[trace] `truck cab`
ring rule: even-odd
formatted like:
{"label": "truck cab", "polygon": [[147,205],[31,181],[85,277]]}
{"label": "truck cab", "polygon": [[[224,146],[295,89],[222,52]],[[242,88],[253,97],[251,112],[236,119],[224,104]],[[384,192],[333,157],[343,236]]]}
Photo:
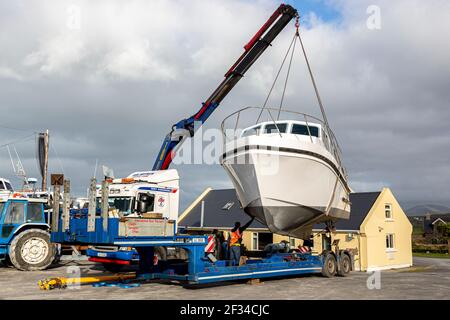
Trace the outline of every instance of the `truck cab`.
{"label": "truck cab", "polygon": [[2,178],[0,178],[0,194],[8,194],[14,192],[14,191],[11,184],[9,180]]}
{"label": "truck cab", "polygon": [[[110,180],[108,195],[108,201],[110,216],[125,218],[136,218],[141,217],[158,219],[163,218],[173,221],[177,221],[179,208],[179,176],[177,170],[172,169],[161,171],[141,171],[132,173],[128,177]],[[138,255],[135,249],[130,247],[106,246],[90,246],[87,251],[88,256],[90,261],[102,263],[107,270],[114,271],[118,271],[121,266],[136,263],[138,260]],[[96,202],[97,200],[97,208],[101,206],[101,196],[102,192],[101,187],[97,187]],[[156,250],[159,258],[166,259],[166,252],[161,250]],[[176,231],[176,224],[174,228]]]}
{"label": "truck cab", "polygon": [[0,261],[10,261],[15,268],[26,271],[42,270],[49,266],[53,261],[55,257],[56,251],[55,245],[50,242],[49,225],[46,220],[44,209],[45,200],[39,199],[28,198],[18,193],[14,193],[6,196],[0,196]]}

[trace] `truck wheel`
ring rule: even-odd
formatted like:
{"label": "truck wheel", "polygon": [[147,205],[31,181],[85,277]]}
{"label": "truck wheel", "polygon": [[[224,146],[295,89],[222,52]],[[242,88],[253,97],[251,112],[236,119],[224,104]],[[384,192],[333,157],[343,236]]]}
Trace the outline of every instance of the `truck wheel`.
{"label": "truck wheel", "polygon": [[338,275],[343,277],[347,276],[350,272],[351,268],[351,262],[350,257],[346,254],[342,254],[340,258],[340,270],[338,271]]}
{"label": "truck wheel", "polygon": [[112,273],[116,273],[120,272],[123,268],[123,265],[111,263],[103,263],[102,266],[108,271]]}
{"label": "truck wheel", "polygon": [[331,253],[327,253],[325,256],[322,269],[322,275],[329,278],[334,276],[336,274],[337,270],[337,263],[335,257]]}
{"label": "truck wheel", "polygon": [[27,271],[45,270],[53,261],[56,253],[55,246],[50,241],[50,236],[48,232],[38,229],[30,229],[16,235],[10,245],[9,254],[12,265],[19,270]]}

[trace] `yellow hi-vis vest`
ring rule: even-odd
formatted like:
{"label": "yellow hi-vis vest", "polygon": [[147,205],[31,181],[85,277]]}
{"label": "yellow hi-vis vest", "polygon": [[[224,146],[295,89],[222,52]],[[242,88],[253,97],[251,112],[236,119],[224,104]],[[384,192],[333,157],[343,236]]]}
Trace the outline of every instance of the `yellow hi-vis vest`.
{"label": "yellow hi-vis vest", "polygon": [[240,240],[242,237],[242,235],[238,228],[235,232],[231,232],[230,246],[240,246]]}

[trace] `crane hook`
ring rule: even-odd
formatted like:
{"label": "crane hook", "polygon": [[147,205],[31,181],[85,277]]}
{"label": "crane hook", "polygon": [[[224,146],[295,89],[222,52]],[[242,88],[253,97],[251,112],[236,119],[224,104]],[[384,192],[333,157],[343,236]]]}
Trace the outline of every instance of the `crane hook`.
{"label": "crane hook", "polygon": [[299,21],[300,17],[297,13],[295,23],[296,30],[296,34],[300,34],[299,33],[300,22]]}

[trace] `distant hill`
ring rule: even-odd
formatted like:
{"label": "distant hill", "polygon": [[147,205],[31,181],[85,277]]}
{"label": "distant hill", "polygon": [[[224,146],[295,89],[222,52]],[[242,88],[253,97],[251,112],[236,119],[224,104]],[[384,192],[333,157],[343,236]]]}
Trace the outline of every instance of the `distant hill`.
{"label": "distant hill", "polygon": [[450,208],[446,206],[434,204],[426,204],[422,205],[418,205],[411,208],[405,211],[408,216],[422,216],[426,214],[427,213],[450,213]]}

